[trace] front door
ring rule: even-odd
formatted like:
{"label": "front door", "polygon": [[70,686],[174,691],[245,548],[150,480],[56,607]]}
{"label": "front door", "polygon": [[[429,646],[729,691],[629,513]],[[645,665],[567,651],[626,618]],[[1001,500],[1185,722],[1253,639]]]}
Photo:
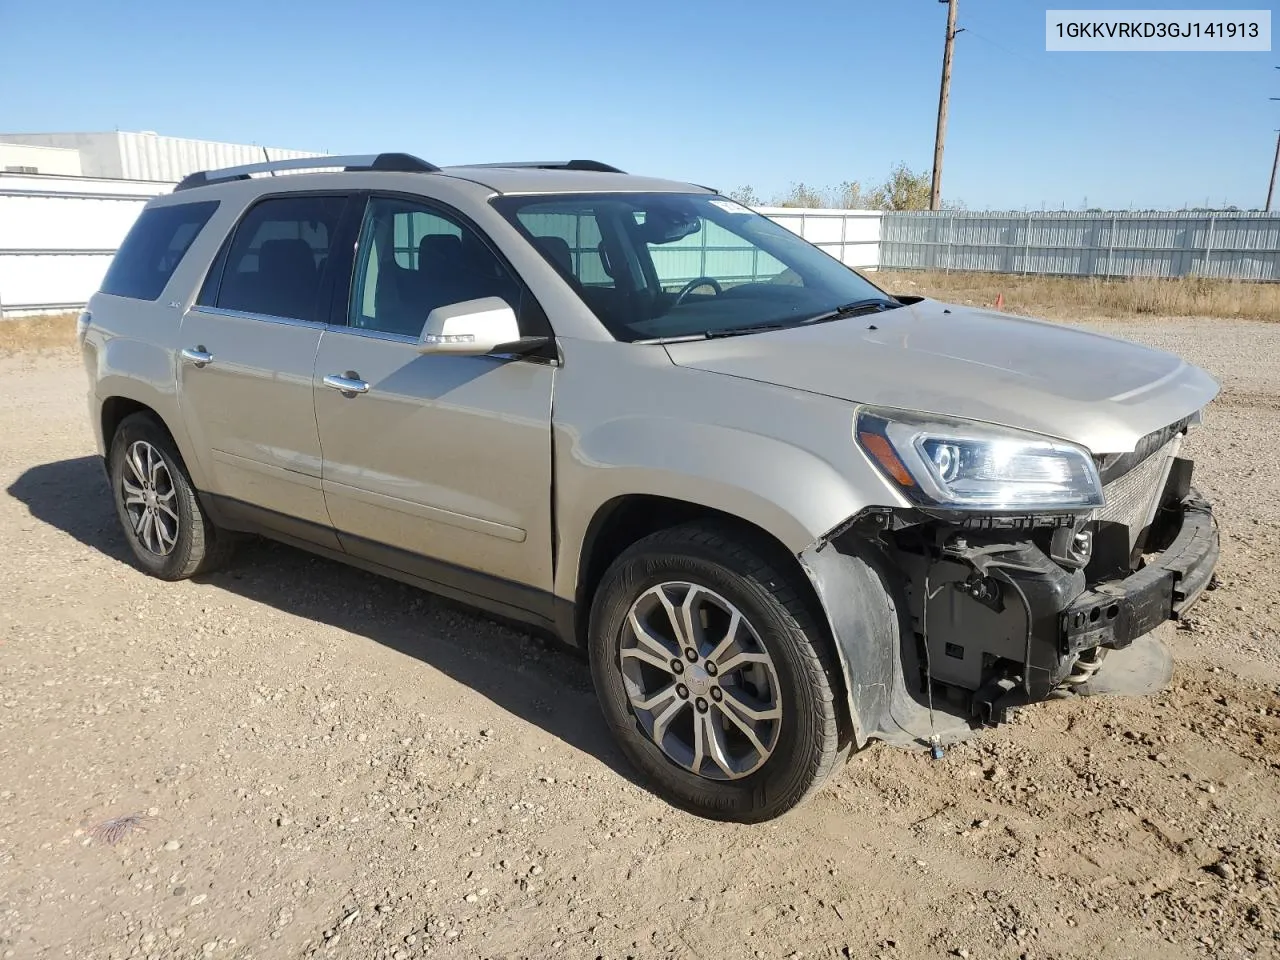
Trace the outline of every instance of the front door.
{"label": "front door", "polygon": [[330,249],[346,200],[340,196],[292,195],[261,200],[247,212],[215,263],[206,287],[183,319],[178,382],[182,413],[213,493],[223,499],[225,509],[250,513],[255,520],[284,534],[294,534],[337,548],[321,492],[321,460],[312,386],[313,366],[328,308],[323,279]]}
{"label": "front door", "polygon": [[[315,365],[315,411],[323,457],[323,488],[328,511],[343,546],[350,554],[411,573],[456,592],[484,596],[524,611],[542,612],[552,586],[551,481],[551,400],[555,366],[540,360],[418,354],[417,341],[428,314],[438,306],[489,296],[500,296],[518,310],[527,294],[484,240],[452,213],[414,200],[374,196],[368,202],[358,244],[346,327],[330,327],[321,338]],[[339,389],[354,380],[365,392]],[[337,387],[326,384],[325,377],[344,378]]]}

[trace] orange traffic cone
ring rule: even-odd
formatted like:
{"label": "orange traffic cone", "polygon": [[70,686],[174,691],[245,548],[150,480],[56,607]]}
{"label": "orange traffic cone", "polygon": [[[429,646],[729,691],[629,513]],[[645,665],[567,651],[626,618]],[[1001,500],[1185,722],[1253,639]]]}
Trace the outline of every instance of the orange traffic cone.
{"label": "orange traffic cone", "polygon": [[995,303],[995,310],[1004,310],[1004,298],[1003,293],[998,293]]}

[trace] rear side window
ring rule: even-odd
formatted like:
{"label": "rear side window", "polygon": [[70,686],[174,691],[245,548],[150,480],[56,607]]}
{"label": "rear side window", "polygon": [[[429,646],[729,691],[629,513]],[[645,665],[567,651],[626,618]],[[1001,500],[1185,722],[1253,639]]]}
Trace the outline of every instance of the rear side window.
{"label": "rear side window", "polygon": [[106,294],[144,300],[154,300],[158,298],[193,241],[218,207],[218,200],[163,206],[144,210],[128,233],[105,275],[101,289]]}
{"label": "rear side window", "polygon": [[291,196],[264,200],[253,207],[238,226],[227,251],[214,305],[221,308],[269,316],[307,320],[320,320],[326,309],[319,301],[320,282],[346,201],[340,196]]}

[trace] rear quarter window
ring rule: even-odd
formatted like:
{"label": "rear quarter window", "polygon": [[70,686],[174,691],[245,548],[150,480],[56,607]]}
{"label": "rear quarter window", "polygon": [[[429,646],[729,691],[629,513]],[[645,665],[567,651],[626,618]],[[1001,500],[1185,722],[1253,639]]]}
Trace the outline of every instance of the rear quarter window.
{"label": "rear quarter window", "polygon": [[138,217],[115,256],[103,280],[101,291],[106,294],[142,300],[154,300],[159,297],[192,243],[217,209],[220,201],[203,201],[145,209]]}

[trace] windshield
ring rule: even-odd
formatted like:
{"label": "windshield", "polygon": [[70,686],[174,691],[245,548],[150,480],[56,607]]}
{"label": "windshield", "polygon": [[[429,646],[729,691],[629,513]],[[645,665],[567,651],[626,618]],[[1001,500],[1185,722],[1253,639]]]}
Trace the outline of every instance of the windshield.
{"label": "windshield", "polygon": [[571,283],[589,308],[617,340],[630,341],[702,336],[797,325],[851,303],[890,298],[859,274],[781,226],[735,202],[712,194],[613,193],[496,197],[493,203],[535,246],[547,261]]}

